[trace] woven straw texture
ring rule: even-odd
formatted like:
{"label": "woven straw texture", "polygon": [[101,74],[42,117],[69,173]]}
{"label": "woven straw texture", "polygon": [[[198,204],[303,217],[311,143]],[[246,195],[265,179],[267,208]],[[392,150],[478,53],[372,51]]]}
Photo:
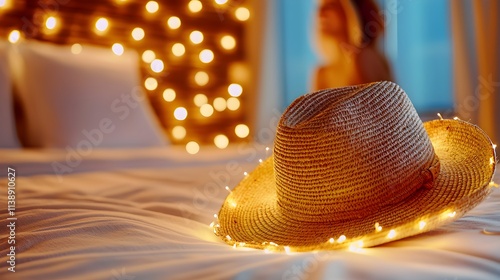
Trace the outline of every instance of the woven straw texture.
{"label": "woven straw texture", "polygon": [[364,85],[326,90],[304,95],[292,103],[284,113],[278,125],[273,156],[264,161],[235,188],[225,201],[219,213],[219,224],[215,232],[231,245],[281,250],[286,246],[295,251],[345,248],[349,246],[370,247],[427,231],[459,218],[487,197],[491,189],[490,182],[494,172],[496,159],[492,143],[486,134],[476,126],[460,120],[437,120],[422,124],[406,93],[396,83],[380,82]]}

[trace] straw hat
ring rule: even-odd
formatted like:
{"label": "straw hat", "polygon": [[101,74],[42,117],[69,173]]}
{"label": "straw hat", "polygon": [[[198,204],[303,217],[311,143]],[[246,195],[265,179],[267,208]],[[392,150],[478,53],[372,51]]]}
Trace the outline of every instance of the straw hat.
{"label": "straw hat", "polygon": [[479,127],[460,120],[443,119],[422,123],[406,93],[396,84],[388,81],[369,84],[324,90],[298,97],[285,111],[278,124],[273,155],[263,162],[230,193],[220,210],[214,232],[231,245],[281,251],[306,251],[328,249],[370,247],[428,231],[459,218],[487,197],[492,187],[491,181],[496,165],[495,150],[489,138]]}

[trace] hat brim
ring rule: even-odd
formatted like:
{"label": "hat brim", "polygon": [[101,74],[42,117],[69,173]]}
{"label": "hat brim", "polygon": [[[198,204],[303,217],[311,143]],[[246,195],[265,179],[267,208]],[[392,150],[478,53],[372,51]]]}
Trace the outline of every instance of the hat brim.
{"label": "hat brim", "polygon": [[490,139],[479,127],[460,120],[435,120],[423,124],[430,138],[441,165],[440,172],[431,189],[422,188],[403,201],[383,207],[366,217],[326,223],[304,222],[293,220],[282,214],[277,202],[273,164],[273,156],[267,159],[245,178],[238,185],[229,195],[223,204],[218,216],[217,234],[230,245],[276,250],[307,251],[337,249],[348,247],[371,247],[428,231],[459,218],[487,197],[491,190],[490,184],[496,165],[495,151]]}

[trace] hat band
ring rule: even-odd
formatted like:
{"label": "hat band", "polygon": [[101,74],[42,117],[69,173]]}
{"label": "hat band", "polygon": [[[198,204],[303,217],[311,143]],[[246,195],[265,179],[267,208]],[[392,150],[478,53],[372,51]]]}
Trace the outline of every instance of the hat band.
{"label": "hat band", "polygon": [[423,187],[428,189],[433,187],[435,179],[436,179],[439,174],[440,170],[440,163],[438,158],[436,154],[435,156],[430,167],[426,169],[421,172],[421,176],[423,177],[424,181],[422,185]]}

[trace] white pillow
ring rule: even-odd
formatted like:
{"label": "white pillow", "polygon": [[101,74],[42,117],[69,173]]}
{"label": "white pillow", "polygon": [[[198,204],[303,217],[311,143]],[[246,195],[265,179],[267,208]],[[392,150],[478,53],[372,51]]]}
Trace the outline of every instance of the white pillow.
{"label": "white pillow", "polygon": [[20,147],[15,128],[15,120],[13,112],[12,89],[8,64],[8,46],[6,42],[0,40],[0,148],[16,148]]}
{"label": "white pillow", "polygon": [[33,147],[56,148],[80,148],[86,150],[93,148],[126,147],[148,147],[165,145],[166,141],[159,124],[148,102],[147,97],[139,85],[139,77],[138,54],[133,51],[127,51],[121,56],[114,55],[109,48],[85,46],[80,54],[73,54],[70,47],[30,41],[18,45],[14,56],[16,61],[15,78],[26,116],[26,144]]}

